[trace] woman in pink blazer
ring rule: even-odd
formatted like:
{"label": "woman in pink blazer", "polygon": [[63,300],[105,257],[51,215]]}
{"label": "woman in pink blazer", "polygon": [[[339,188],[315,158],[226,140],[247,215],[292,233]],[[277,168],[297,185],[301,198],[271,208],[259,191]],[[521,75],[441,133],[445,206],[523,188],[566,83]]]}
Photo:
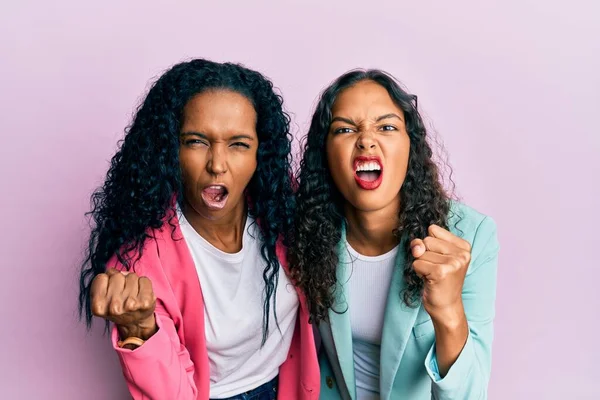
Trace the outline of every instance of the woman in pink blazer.
{"label": "woman in pink blazer", "polygon": [[104,185],[93,194],[93,223],[88,254],[80,275],[80,310],[90,326],[93,314],[112,323],[112,341],[133,399],[173,400],[178,399],[318,399],[320,380],[312,329],[302,292],[297,292],[287,275],[286,248],[290,241],[294,211],[293,180],[290,165],[291,138],[288,115],[282,110],[282,98],[274,92],[272,83],[261,74],[238,65],[199,59],[175,65],[155,82],[139,108],[111,164]]}

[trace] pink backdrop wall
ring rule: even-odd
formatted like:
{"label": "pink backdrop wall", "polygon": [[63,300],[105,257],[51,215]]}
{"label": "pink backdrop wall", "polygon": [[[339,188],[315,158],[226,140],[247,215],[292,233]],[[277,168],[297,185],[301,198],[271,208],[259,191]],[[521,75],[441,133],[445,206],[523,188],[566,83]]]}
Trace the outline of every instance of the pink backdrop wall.
{"label": "pink backdrop wall", "polygon": [[305,132],[317,93],[333,78],[353,66],[381,67],[395,74],[413,91],[450,152],[460,195],[470,204],[497,219],[502,247],[490,399],[600,399],[598,332],[600,325],[598,238],[599,213],[600,87],[600,4],[594,0],[510,0],[491,2],[456,0],[452,2],[414,1],[328,1],[228,2],[156,1],[102,2],[21,0],[0,4],[0,207],[2,211],[0,301],[0,399],[126,399],[126,391],[117,361],[98,325],[89,335],[75,317],[76,273],[87,232],[83,217],[91,191],[102,180],[115,145],[150,79],[174,62],[196,56],[243,62],[268,74],[284,94],[298,132]]}

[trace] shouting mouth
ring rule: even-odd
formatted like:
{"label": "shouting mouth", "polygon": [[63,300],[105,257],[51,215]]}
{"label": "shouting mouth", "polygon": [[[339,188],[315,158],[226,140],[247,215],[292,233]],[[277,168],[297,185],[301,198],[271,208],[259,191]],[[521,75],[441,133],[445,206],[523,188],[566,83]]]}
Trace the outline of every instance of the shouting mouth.
{"label": "shouting mouth", "polygon": [[369,190],[377,189],[382,184],[383,170],[379,157],[372,156],[368,157],[361,156],[354,159],[354,176],[357,183],[362,189]]}
{"label": "shouting mouth", "polygon": [[201,193],[202,198],[208,209],[213,210],[220,210],[224,208],[227,202],[228,196],[228,189],[223,185],[211,185],[203,189]]}

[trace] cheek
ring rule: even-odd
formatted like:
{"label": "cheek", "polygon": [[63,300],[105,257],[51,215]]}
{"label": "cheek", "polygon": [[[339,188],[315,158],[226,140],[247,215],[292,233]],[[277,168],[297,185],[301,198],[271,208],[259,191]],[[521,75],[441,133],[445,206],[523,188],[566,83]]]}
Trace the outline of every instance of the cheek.
{"label": "cheek", "polygon": [[388,161],[388,166],[394,173],[394,180],[397,180],[400,185],[402,184],[405,178],[408,166],[410,150],[410,140],[407,136],[386,147],[386,152],[385,156]]}
{"label": "cheek", "polygon": [[257,150],[250,152],[246,152],[237,156],[232,161],[230,166],[233,178],[235,180],[236,186],[241,191],[245,190],[246,187],[252,178],[256,170],[257,166]]}
{"label": "cheek", "polygon": [[352,150],[352,146],[340,139],[342,138],[333,139],[329,138],[326,144],[326,151],[328,168],[337,185],[339,179],[348,173],[353,173],[348,167],[350,163],[349,159],[351,158]]}
{"label": "cheek", "polygon": [[179,162],[181,170],[183,182],[186,188],[194,187],[201,174],[204,172],[205,166],[201,157],[195,156],[190,152],[182,151],[179,156],[180,158]]}

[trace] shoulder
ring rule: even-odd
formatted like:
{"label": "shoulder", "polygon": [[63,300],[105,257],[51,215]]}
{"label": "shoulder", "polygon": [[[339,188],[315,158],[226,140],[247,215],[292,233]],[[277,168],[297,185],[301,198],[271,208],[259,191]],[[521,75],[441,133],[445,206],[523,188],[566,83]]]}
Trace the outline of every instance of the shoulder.
{"label": "shoulder", "polygon": [[451,201],[450,211],[448,219],[448,223],[451,231],[459,236],[466,235],[476,231],[482,223],[490,224],[495,224],[491,217],[488,216],[481,213],[475,209],[463,203],[456,201]]}
{"label": "shoulder", "polygon": [[449,228],[451,232],[469,242],[472,248],[471,255],[472,260],[471,267],[476,268],[476,265],[481,263],[490,258],[497,256],[499,249],[499,245],[497,235],[497,226],[492,217],[483,214],[471,207],[456,201],[452,201],[448,222]]}
{"label": "shoulder", "polygon": [[448,223],[450,231],[456,235],[466,240],[471,241],[477,236],[484,234],[489,235],[497,230],[496,224],[492,217],[483,214],[471,207],[462,203],[452,200],[449,214]]}

